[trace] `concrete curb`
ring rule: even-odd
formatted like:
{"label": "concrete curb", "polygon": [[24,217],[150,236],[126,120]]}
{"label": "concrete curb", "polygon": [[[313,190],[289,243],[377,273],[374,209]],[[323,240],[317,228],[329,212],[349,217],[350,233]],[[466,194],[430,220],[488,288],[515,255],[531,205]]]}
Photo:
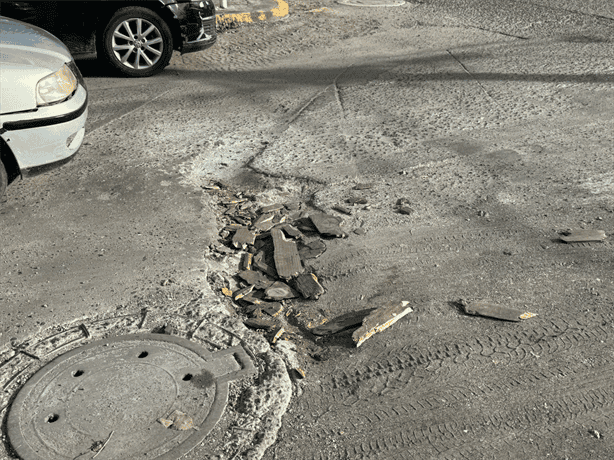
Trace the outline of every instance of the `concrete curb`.
{"label": "concrete curb", "polygon": [[277,7],[267,11],[262,10],[250,12],[236,13],[216,14],[216,24],[237,22],[244,23],[251,23],[268,20],[276,18],[281,18],[287,16],[289,12],[289,5],[283,0],[273,0],[277,3]]}

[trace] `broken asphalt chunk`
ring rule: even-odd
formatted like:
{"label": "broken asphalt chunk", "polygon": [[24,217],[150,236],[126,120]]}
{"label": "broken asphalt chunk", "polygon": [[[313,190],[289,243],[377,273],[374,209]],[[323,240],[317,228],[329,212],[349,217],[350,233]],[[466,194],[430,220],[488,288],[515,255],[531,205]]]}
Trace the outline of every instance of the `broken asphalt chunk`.
{"label": "broken asphalt chunk", "polygon": [[277,278],[277,273],[274,267],[268,264],[265,260],[265,255],[264,251],[260,251],[254,256],[253,263],[254,267],[255,267],[264,273],[274,278]]}
{"label": "broken asphalt chunk", "polygon": [[350,312],[342,315],[320,326],[315,327],[309,330],[314,334],[320,336],[325,336],[334,334],[349,329],[361,326],[363,321],[374,309],[370,308],[354,312]]}
{"label": "broken asphalt chunk", "polygon": [[346,200],[346,202],[353,205],[358,204],[367,204],[367,199],[362,197],[351,197]]}
{"label": "broken asphalt chunk", "polygon": [[300,256],[302,260],[312,259],[318,257],[326,251],[326,246],[324,242],[320,240],[314,240],[307,243],[299,243],[299,247],[298,251]]}
{"label": "broken asphalt chunk", "polygon": [[309,217],[319,233],[325,236],[343,237],[347,236],[340,227],[342,220],[335,216],[330,215],[323,213],[315,213],[309,216]]}
{"label": "broken asphalt chunk", "polygon": [[349,209],[340,205],[335,205],[333,208],[333,210],[335,210],[341,213],[348,215],[352,215],[352,211]]}
{"label": "broken asphalt chunk", "polygon": [[297,291],[306,299],[312,299],[316,300],[325,292],[323,288],[318,281],[316,276],[311,273],[307,273],[296,276],[294,285]]}
{"label": "broken asphalt chunk", "polygon": [[234,300],[238,300],[244,298],[244,297],[252,292],[254,288],[254,285],[250,285],[246,287],[238,290],[233,293],[233,296]]}
{"label": "broken asphalt chunk", "polygon": [[271,235],[273,239],[275,267],[279,277],[283,279],[289,279],[304,271],[298,251],[295,242],[286,239],[283,234],[282,230],[276,228],[271,230]]}
{"label": "broken asphalt chunk", "polygon": [[246,249],[248,245],[253,245],[256,237],[255,233],[251,231],[246,227],[240,227],[235,233],[233,237],[232,243],[235,248],[239,248]]}
{"label": "broken asphalt chunk", "polygon": [[242,255],[241,259],[240,268],[245,271],[246,270],[251,270],[252,266],[253,258],[253,254],[249,253],[246,253]]}
{"label": "broken asphalt chunk", "polygon": [[266,206],[265,206],[261,208],[261,212],[262,214],[271,213],[280,210],[284,208],[284,205],[282,204],[274,204]]}
{"label": "broken asphalt chunk", "polygon": [[365,317],[361,325],[351,336],[358,347],[374,334],[384,330],[412,311],[412,308],[408,306],[410,302],[404,301],[399,302],[392,302],[385,306],[378,308]]}
{"label": "broken asphalt chunk", "polygon": [[278,326],[278,324],[275,320],[262,318],[252,318],[242,321],[246,326],[253,329],[263,329],[268,331],[272,330]]}
{"label": "broken asphalt chunk", "polygon": [[301,233],[299,229],[288,223],[282,224],[279,228],[284,231],[285,234],[292,238],[303,238],[303,234]]}
{"label": "broken asphalt chunk", "polygon": [[398,208],[398,212],[401,214],[407,215],[411,215],[414,211],[413,209],[408,206],[402,206]]}
{"label": "broken asphalt chunk", "polygon": [[373,186],[373,184],[367,183],[358,183],[360,184],[356,184],[353,188],[355,190],[362,190],[371,189]]}
{"label": "broken asphalt chunk", "polygon": [[273,281],[269,279],[266,275],[258,271],[248,270],[244,270],[239,273],[238,276],[250,285],[254,285],[255,289],[266,289],[272,285]]}
{"label": "broken asphalt chunk", "polygon": [[294,298],[298,297],[298,293],[291,288],[291,287],[280,281],[277,281],[265,290],[265,295],[267,299],[276,300],[280,300]]}
{"label": "broken asphalt chunk", "polygon": [[506,307],[502,307],[485,301],[468,302],[463,300],[459,300],[466,314],[476,316],[481,316],[510,321],[518,322],[522,319],[530,318],[537,315],[535,314],[516,309]]}
{"label": "broken asphalt chunk", "polygon": [[254,222],[253,227],[262,232],[265,232],[271,229],[275,224],[274,220],[275,214],[272,213],[268,214],[263,214]]}
{"label": "broken asphalt chunk", "polygon": [[560,237],[561,240],[567,243],[580,242],[600,242],[605,240],[606,236],[605,231],[601,230],[575,230],[566,235]]}

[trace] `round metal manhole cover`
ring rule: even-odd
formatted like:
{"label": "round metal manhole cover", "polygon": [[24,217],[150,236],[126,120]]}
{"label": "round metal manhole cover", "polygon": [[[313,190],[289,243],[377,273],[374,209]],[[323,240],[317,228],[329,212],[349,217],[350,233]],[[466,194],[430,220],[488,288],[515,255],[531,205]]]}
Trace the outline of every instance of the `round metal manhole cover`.
{"label": "round metal manhole cover", "polygon": [[57,358],[39,370],[19,391],[10,409],[7,425],[9,440],[18,455],[25,460],[76,459],[118,460],[133,459],[175,460],[204,440],[221,416],[227,402],[229,381],[256,371],[243,347],[233,347],[213,353],[186,339],[160,334],[142,334],[110,338],[77,348]]}
{"label": "round metal manhole cover", "polygon": [[352,6],[365,7],[392,7],[404,5],[406,2],[402,0],[337,0],[337,3],[344,5]]}

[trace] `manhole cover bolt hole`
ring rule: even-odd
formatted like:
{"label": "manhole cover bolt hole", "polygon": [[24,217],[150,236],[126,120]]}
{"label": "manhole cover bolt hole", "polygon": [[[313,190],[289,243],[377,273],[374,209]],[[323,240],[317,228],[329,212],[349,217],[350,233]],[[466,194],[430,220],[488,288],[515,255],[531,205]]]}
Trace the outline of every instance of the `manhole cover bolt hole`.
{"label": "manhole cover bolt hole", "polygon": [[46,422],[49,423],[53,423],[59,420],[59,415],[57,414],[51,414],[46,418]]}
{"label": "manhole cover bolt hole", "polygon": [[189,373],[185,374],[182,380],[185,381],[190,381],[192,379],[193,375]]}
{"label": "manhole cover bolt hole", "polygon": [[83,375],[84,373],[84,371],[82,370],[77,370],[72,373],[73,378],[74,377],[79,377]]}
{"label": "manhole cover bolt hole", "polygon": [[138,358],[144,358],[148,356],[148,352],[146,351],[142,351],[138,356]]}

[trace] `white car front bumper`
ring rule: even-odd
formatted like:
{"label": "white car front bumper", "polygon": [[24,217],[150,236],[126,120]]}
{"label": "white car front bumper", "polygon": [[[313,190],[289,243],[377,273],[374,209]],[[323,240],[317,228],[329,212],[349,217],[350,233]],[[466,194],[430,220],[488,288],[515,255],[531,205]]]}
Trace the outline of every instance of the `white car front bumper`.
{"label": "white car front bumper", "polygon": [[85,124],[87,117],[87,90],[80,84],[75,94],[68,100],[59,104],[40,108],[36,111],[15,113],[1,116],[0,134],[13,153],[21,171],[24,176],[38,168],[56,163],[61,163],[74,155],[80,147],[83,141],[85,133]]}

